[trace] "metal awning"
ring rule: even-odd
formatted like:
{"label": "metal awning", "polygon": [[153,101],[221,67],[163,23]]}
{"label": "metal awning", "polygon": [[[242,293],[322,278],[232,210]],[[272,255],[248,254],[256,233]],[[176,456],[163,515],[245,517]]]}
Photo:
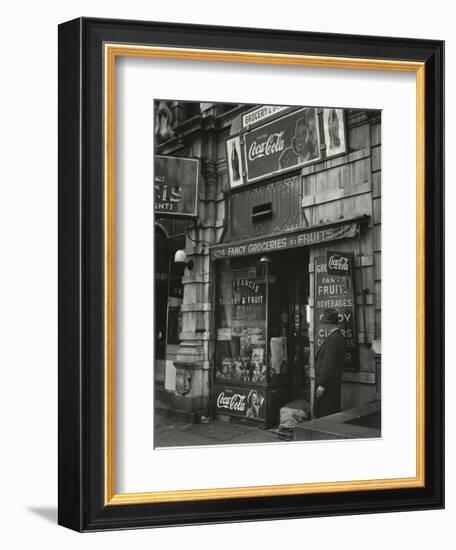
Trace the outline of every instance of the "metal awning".
{"label": "metal awning", "polygon": [[253,255],[313,245],[336,240],[355,237],[359,231],[360,223],[369,217],[364,215],[348,219],[343,219],[339,220],[292,230],[281,233],[275,233],[249,239],[244,239],[239,241],[225,242],[215,245],[210,248],[210,255],[212,260]]}

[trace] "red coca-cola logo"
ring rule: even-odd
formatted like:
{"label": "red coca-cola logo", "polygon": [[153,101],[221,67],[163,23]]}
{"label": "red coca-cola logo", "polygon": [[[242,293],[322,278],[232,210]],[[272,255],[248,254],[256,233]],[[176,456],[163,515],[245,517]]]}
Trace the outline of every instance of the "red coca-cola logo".
{"label": "red coca-cola logo", "polygon": [[344,271],[348,272],[349,268],[349,262],[348,257],[340,256],[330,256],[328,259],[328,268],[340,271]]}
{"label": "red coca-cola logo", "polygon": [[246,395],[243,395],[236,393],[232,395],[226,395],[225,392],[221,392],[217,398],[217,407],[219,408],[231,410],[231,411],[244,412],[246,405]]}

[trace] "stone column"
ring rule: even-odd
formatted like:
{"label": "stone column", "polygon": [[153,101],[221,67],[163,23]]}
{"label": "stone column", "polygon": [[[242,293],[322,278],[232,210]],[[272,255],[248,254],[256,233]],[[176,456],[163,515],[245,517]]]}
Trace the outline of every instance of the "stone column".
{"label": "stone column", "polygon": [[210,279],[210,265],[209,246],[215,242],[216,234],[216,217],[215,208],[217,177],[215,162],[204,158],[201,162],[202,178],[199,200],[199,218],[194,227],[188,231],[186,242],[186,254],[193,262],[193,269],[185,268],[183,280],[182,329],[177,357],[174,363],[176,370],[176,387],[172,402],[173,414],[187,421],[199,422],[202,415],[208,415],[210,406],[209,399],[210,368],[212,357],[211,335],[212,313],[212,287]]}

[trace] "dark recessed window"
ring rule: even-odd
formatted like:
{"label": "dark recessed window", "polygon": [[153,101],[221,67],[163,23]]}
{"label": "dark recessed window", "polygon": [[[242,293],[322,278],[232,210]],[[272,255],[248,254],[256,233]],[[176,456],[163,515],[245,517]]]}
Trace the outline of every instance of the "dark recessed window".
{"label": "dark recessed window", "polygon": [[258,205],[252,207],[252,212],[251,217],[252,221],[258,221],[273,217],[272,216],[272,202],[268,202]]}

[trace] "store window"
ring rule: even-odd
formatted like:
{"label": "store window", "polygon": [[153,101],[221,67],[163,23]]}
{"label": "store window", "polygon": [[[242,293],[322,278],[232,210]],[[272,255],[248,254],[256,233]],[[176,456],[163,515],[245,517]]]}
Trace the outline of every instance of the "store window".
{"label": "store window", "polygon": [[227,382],[266,385],[267,381],[267,359],[266,340],[267,336],[266,307],[267,293],[265,268],[255,259],[231,259],[218,262],[217,292],[216,301],[216,370],[215,377],[218,382]]}

